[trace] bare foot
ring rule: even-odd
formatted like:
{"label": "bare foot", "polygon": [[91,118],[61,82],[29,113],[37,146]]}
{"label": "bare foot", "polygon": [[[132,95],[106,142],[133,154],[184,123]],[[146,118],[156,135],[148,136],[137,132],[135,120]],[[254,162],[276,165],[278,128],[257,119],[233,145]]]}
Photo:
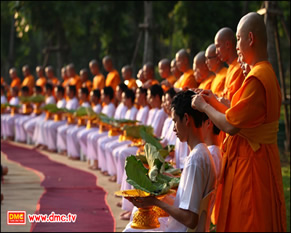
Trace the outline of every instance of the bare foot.
{"label": "bare foot", "polygon": [[69,157],[70,160],[80,160],[80,157]]}
{"label": "bare foot", "polygon": [[122,206],[122,201],[120,201],[115,205],[121,208]]}
{"label": "bare foot", "polygon": [[102,175],[109,176],[109,173],[106,171],[105,171],[101,173],[104,174]]}
{"label": "bare foot", "polygon": [[130,220],[131,212],[132,211],[126,211],[120,214],[120,219],[123,220]]}
{"label": "bare foot", "polygon": [[3,176],[8,174],[8,167],[6,166],[2,166],[2,174]]}
{"label": "bare foot", "polygon": [[114,182],[118,181],[117,180],[117,179],[116,175],[114,175],[110,177],[109,180],[109,181]]}

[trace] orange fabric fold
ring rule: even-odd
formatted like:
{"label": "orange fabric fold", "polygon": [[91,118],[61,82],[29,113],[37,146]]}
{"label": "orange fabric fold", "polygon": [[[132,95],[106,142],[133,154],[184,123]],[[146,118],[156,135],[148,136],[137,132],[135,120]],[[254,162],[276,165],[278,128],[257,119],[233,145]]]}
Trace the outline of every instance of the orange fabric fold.
{"label": "orange fabric fold", "polygon": [[222,96],[222,93],[224,89],[226,76],[227,70],[226,66],[225,68],[224,66],[216,75],[211,84],[211,88],[212,92],[220,97]]}

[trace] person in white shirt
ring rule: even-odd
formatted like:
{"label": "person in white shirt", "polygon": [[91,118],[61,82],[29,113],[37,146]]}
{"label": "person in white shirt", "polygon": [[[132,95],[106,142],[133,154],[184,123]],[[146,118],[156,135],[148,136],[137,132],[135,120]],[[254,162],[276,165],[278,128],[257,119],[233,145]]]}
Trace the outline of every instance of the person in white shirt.
{"label": "person in white shirt", "polygon": [[1,104],[3,104],[7,103],[7,99],[5,93],[5,86],[3,85],[1,85]]}
{"label": "person in white shirt", "polygon": [[[88,161],[93,164],[89,168],[93,170],[97,170],[98,168],[98,159],[96,155],[96,149],[95,145],[99,132],[99,126],[92,131],[93,132],[88,133],[87,138],[87,149],[86,153]],[[111,86],[106,86],[108,87],[104,87],[101,91],[101,101],[104,105],[101,112],[109,117],[113,117],[113,116],[115,112],[115,107],[113,103],[112,102],[114,95],[114,91]]]}
{"label": "person in white shirt", "polygon": [[[45,132],[43,126],[45,121],[45,117],[46,115],[44,111],[40,116],[37,117],[38,120],[37,120],[35,125],[33,137],[33,141],[35,142],[36,147],[40,147],[41,146],[43,148],[45,144],[44,135]],[[53,84],[49,83],[46,83],[45,86],[45,104],[43,105],[51,104],[55,104],[56,102],[55,98],[53,95]]]}
{"label": "person in white shirt", "polygon": [[[106,143],[114,142],[118,143],[119,137],[119,135],[113,136],[106,135],[98,140],[99,147],[98,150],[99,154],[98,155],[100,159],[99,160],[99,166],[101,167],[101,171],[106,171],[108,172],[110,176],[112,176],[111,180],[115,178],[116,180],[116,166],[113,157],[108,157],[106,156],[105,147]],[[127,108],[127,110],[124,118],[130,120],[135,120],[138,111],[134,105],[135,94],[133,90],[129,89],[126,89],[122,94],[122,102]]]}
{"label": "person in white shirt", "polygon": [[[70,159],[75,160],[79,160],[80,158],[80,145],[78,140],[77,139],[77,135],[78,131],[79,131],[86,128],[86,126],[76,124],[71,126],[67,129],[67,135],[66,133],[67,141],[67,153]],[[81,107],[89,107],[91,106],[89,101],[89,92],[88,88],[84,87],[80,89],[79,90],[79,98],[81,102],[82,102]]]}
{"label": "person in white shirt", "polygon": [[[81,153],[84,154],[86,157],[87,155],[87,135],[91,132],[95,131],[97,129],[93,126],[92,128],[91,123],[89,126],[85,128],[78,131],[77,135],[77,139],[80,144],[80,155]],[[102,109],[102,107],[100,103],[101,94],[99,89],[95,89],[90,92],[90,98],[91,104],[93,107],[93,111],[98,114],[101,113]],[[89,167],[90,165],[90,159],[89,162]],[[87,125],[89,124],[87,121]]]}
{"label": "person in white shirt", "polygon": [[[153,127],[154,135],[159,138],[161,136],[162,128],[167,117],[167,115],[162,107],[161,109],[162,101],[162,97],[164,93],[162,87],[159,85],[152,85],[147,91],[147,100],[152,108],[149,112],[149,116],[147,121],[147,125],[151,125]],[[131,189],[131,186],[126,181],[126,173],[124,172],[125,162],[128,156],[136,154],[139,148],[135,146],[130,147],[126,146],[122,148],[119,147],[113,151],[114,156],[116,156],[117,176],[117,180],[121,179],[121,190]],[[129,219],[129,215],[132,210],[133,206],[130,202],[123,198],[122,201],[122,209],[126,211],[120,214],[121,219]],[[121,178],[118,178],[119,175]],[[166,125],[169,126],[169,124]]]}
{"label": "person in white shirt", "polygon": [[[54,121],[48,124],[46,132],[47,132],[47,149],[51,152],[56,152],[57,150],[57,132],[59,127],[66,126],[66,121],[63,115],[63,119],[59,121]],[[76,97],[76,87],[74,86],[67,86],[67,91],[68,101],[65,102],[65,108],[69,110],[76,110],[79,105],[79,102],[77,98]],[[61,106],[61,101],[60,104]]]}
{"label": "person in white shirt", "polygon": [[[57,129],[57,147],[59,151],[60,152],[64,154],[68,153],[67,152],[66,139],[66,134],[67,130],[70,126],[71,125],[67,123],[67,124],[59,126]],[[76,87],[77,86],[69,85],[67,91],[67,95],[69,99],[69,100],[66,105],[66,108],[70,110],[76,110],[79,106],[79,102],[76,96],[77,92]]]}
{"label": "person in white shirt", "polygon": [[[57,125],[59,123],[53,119],[46,119],[43,126],[44,135],[45,149],[49,151],[50,152],[56,152],[56,149],[48,149],[52,147],[56,148],[56,146],[51,146],[52,144],[55,145],[55,140],[50,141],[52,137],[48,135],[54,134],[50,131],[52,131],[53,126],[56,122]],[[54,91],[55,90],[57,102],[56,107],[59,108],[65,108],[66,106],[66,99],[64,98],[65,92],[64,86],[60,85],[56,87],[55,87]],[[55,130],[55,138],[56,136],[56,128]],[[60,120],[61,122],[61,119]]]}
{"label": "person in white shirt", "polygon": [[[28,121],[37,117],[37,115],[34,110],[31,114],[27,115],[23,115],[16,120],[15,123],[15,141],[21,142],[23,143],[27,141],[27,136],[26,132],[24,128],[24,124]],[[42,95],[42,87],[40,86],[34,86],[34,94],[37,95]],[[33,108],[34,108],[37,106],[34,104],[32,104]]]}
{"label": "person in white shirt", "polygon": [[[136,94],[135,103],[139,106],[140,106],[138,111],[136,115],[136,119],[140,125],[146,125],[147,120],[149,112],[149,107],[147,103],[147,97],[146,99],[147,93],[147,89],[145,89],[141,87],[140,87],[136,90]],[[133,142],[129,140],[121,141],[118,140],[120,139],[116,139],[105,144],[105,157],[108,158],[108,163],[113,160],[114,161],[114,165],[117,174],[118,173],[116,166],[117,162],[117,160],[116,156],[119,147],[123,148],[124,146],[129,145]],[[121,181],[122,175],[117,176],[118,175],[116,174],[116,176],[111,176],[109,180],[113,182],[117,181],[118,184],[121,184]],[[114,148],[115,150],[116,148],[116,152],[114,155],[113,153]],[[118,176],[119,180],[116,180]],[[109,167],[109,165],[106,166]],[[118,172],[120,173],[121,171]]]}
{"label": "person in white shirt", "polygon": [[[19,118],[22,115],[18,113],[17,109],[15,115],[11,115],[10,112],[11,108],[9,106],[8,110],[8,113],[1,115],[1,136],[2,134],[4,138],[5,137],[10,140],[13,140],[14,138],[14,127],[15,119]],[[9,100],[9,104],[12,105],[19,105],[20,103],[18,96],[19,91],[17,87],[15,87],[11,88],[11,93],[12,98]],[[26,86],[21,89],[23,95],[27,96],[28,94],[28,87]],[[21,112],[21,109],[18,110]]]}
{"label": "person in white shirt", "polygon": [[[156,230],[185,232],[189,229],[193,229],[200,224],[204,224],[199,218],[199,211],[201,202],[204,197],[215,189],[216,180],[215,167],[212,157],[203,139],[202,126],[203,122],[208,118],[206,114],[193,109],[191,106],[192,96],[196,94],[191,91],[182,91],[177,94],[172,103],[172,118],[175,123],[174,130],[177,136],[182,142],[186,141],[191,150],[185,161],[183,172],[182,172],[179,185],[177,191],[175,200],[173,205],[170,205],[152,196],[143,198],[126,198],[136,206],[142,208],[150,206],[157,206],[167,212],[169,216],[167,221],[160,221],[161,225],[159,229]],[[208,223],[211,212],[208,210],[206,222]],[[127,226],[124,231],[130,231],[131,221]],[[155,229],[150,230],[155,232]]]}

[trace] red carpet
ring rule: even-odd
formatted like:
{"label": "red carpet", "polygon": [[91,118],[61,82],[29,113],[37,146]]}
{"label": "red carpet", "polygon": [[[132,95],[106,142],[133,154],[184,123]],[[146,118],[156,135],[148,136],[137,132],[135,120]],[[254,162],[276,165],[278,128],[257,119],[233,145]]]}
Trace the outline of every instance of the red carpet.
{"label": "red carpet", "polygon": [[60,163],[55,162],[51,160],[45,155],[33,149],[28,149],[10,144],[6,142],[1,141],[1,149],[8,157],[8,159],[19,163],[24,166],[38,171],[44,174],[45,178],[40,185],[46,189],[39,201],[39,207],[36,211],[36,214],[45,214],[50,215],[53,211],[56,214],[77,214],[77,218],[75,223],[33,223],[30,231],[41,232],[94,232],[98,231],[103,232],[113,232],[115,227],[115,222],[111,212],[105,201],[106,192],[100,187],[96,186],[96,177],[92,174],[69,167]]}

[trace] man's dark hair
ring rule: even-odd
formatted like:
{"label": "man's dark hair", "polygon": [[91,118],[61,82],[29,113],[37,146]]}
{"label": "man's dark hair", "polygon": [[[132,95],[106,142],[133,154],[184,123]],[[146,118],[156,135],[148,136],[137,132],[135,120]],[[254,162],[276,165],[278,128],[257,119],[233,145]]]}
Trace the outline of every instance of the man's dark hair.
{"label": "man's dark hair", "polygon": [[22,87],[21,88],[21,92],[24,93],[29,93],[29,87],[28,86],[24,86]]}
{"label": "man's dark hair", "polygon": [[38,93],[42,93],[42,86],[35,86],[35,91]]}
{"label": "man's dark hair", "polygon": [[132,89],[128,89],[123,93],[125,93],[125,97],[128,98],[129,98],[133,101],[131,102],[134,103],[135,95],[134,91]]}
{"label": "man's dark hair", "polygon": [[151,94],[154,98],[156,95],[159,95],[160,99],[162,99],[162,97],[164,94],[163,90],[161,86],[157,84],[154,85],[150,87]]}
{"label": "man's dark hair", "polygon": [[140,90],[140,93],[145,94],[147,97],[147,89],[142,87],[137,88]]}
{"label": "man's dark hair", "polygon": [[5,86],[3,85],[1,85],[1,91],[5,92],[3,91],[5,91]]}
{"label": "man's dark hair", "polygon": [[108,86],[104,87],[103,91],[104,89],[104,94],[105,96],[109,96],[110,100],[112,100],[114,96],[114,92],[112,87],[111,86]]}
{"label": "man's dark hair", "polygon": [[72,85],[69,85],[69,91],[71,91],[75,94],[73,95],[76,96],[77,90],[76,91],[76,86]]}
{"label": "man's dark hair", "polygon": [[201,124],[208,119],[208,116],[204,113],[194,109],[191,107],[192,97],[192,96],[197,94],[192,91],[188,90],[186,91],[182,91],[178,93],[177,94],[174,98],[171,105],[171,108],[173,108],[176,114],[179,116],[180,120],[182,120],[184,116],[185,112],[186,113],[191,116],[192,116],[193,119],[196,127],[199,128],[203,125]]}
{"label": "man's dark hair", "polygon": [[82,87],[81,89],[81,93],[86,95],[88,98],[89,94],[89,91],[87,87]]}
{"label": "man's dark hair", "polygon": [[53,90],[53,85],[50,83],[46,83],[45,86],[46,90],[54,91]]}
{"label": "man's dark hair", "polygon": [[220,130],[217,126],[213,124],[213,134],[215,135],[219,135],[220,134]]}
{"label": "man's dark hair", "polygon": [[93,96],[97,97],[99,100],[101,96],[100,91],[99,89],[94,89],[93,92]]}
{"label": "man's dark hair", "polygon": [[170,88],[165,94],[169,94],[171,98],[172,100],[176,94],[177,94],[174,88]]}
{"label": "man's dark hair", "polygon": [[64,95],[65,94],[65,90],[63,86],[62,85],[58,85],[60,86],[57,86],[57,92],[63,93],[61,94]]}
{"label": "man's dark hair", "polygon": [[121,91],[121,92],[125,92],[128,88],[127,85],[122,82],[118,85]]}

